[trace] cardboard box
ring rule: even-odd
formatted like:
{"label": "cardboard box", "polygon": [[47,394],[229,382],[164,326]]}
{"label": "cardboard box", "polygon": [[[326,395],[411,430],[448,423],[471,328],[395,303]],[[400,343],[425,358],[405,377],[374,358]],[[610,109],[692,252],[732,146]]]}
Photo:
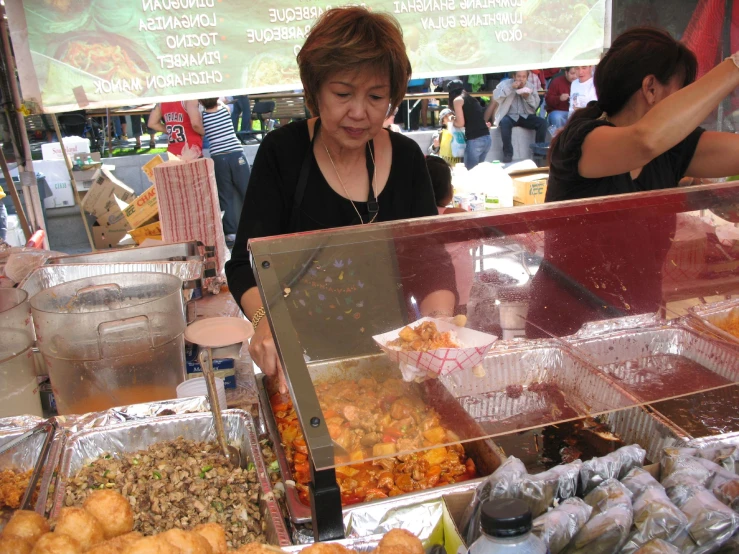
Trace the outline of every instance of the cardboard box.
{"label": "cardboard box", "polygon": [[118,205],[128,221],[131,228],[134,229],[141,227],[151,222],[154,218],[158,216],[158,206],[156,186],[153,185],[139,196],[128,203],[122,200],[117,200]]}
{"label": "cardboard box", "polygon": [[136,197],[134,190],[129,187],[115,177],[110,170],[105,167],[101,167],[96,172],[89,190],[82,202],[83,209],[96,217],[101,217],[117,205],[116,199],[128,204]]}
{"label": "cardboard box", "polygon": [[108,249],[117,247],[119,242],[127,235],[126,231],[111,231],[109,228],[98,225],[94,225],[91,230],[93,235],[93,243],[97,249]]}
{"label": "cardboard box", "polygon": [[514,205],[543,204],[545,201],[546,192],[547,188],[548,174],[542,173],[534,173],[536,174],[514,177],[513,176],[514,199]]}
{"label": "cardboard box", "polygon": [[130,233],[133,239],[137,244],[141,244],[146,238],[157,238],[161,241],[161,226],[159,221],[131,230]]}
{"label": "cardboard box", "polygon": [[[89,190],[92,185],[96,170],[100,167],[101,161],[99,153],[95,152],[90,154],[80,153],[82,154],[77,154],[71,159],[72,163],[73,175],[77,185],[78,192],[86,191]],[[88,157],[92,157],[94,164],[92,165],[86,164]],[[81,167],[77,165],[77,159],[81,160],[82,165]]]}
{"label": "cardboard box", "polygon": [[151,183],[154,184],[155,182],[154,171],[153,171],[155,167],[165,162],[161,156],[162,155],[157,155],[146,163],[142,168],[143,171]]}
{"label": "cardboard box", "polygon": [[130,225],[122,212],[117,205],[97,219],[98,225],[106,227],[111,231],[118,231],[129,232],[131,229]]}
{"label": "cardboard box", "polygon": [[62,207],[74,206],[76,204],[73,190],[71,186],[71,181],[67,167],[63,160],[55,160],[51,161],[38,161],[34,162],[34,169],[45,176],[47,182],[54,196],[43,199],[44,207],[48,209]]}
{"label": "cardboard box", "polygon": [[[76,154],[90,152],[90,143],[89,139],[75,136],[71,136],[62,138],[67,154],[70,158]],[[42,159],[46,161],[55,160],[64,160],[60,143],[56,142],[42,144]]]}

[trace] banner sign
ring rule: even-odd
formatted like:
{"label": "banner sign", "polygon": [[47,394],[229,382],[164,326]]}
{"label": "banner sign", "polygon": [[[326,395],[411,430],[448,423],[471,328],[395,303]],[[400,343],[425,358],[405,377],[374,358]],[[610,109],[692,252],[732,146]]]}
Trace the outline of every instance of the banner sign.
{"label": "banner sign", "polygon": [[[58,112],[84,108],[114,107],[170,100],[302,89],[295,57],[316,19],[333,5],[315,0],[5,0],[24,101],[32,111]],[[596,63],[608,41],[610,22],[610,0],[369,0],[362,6],[394,15],[401,23],[415,78],[483,73]]]}

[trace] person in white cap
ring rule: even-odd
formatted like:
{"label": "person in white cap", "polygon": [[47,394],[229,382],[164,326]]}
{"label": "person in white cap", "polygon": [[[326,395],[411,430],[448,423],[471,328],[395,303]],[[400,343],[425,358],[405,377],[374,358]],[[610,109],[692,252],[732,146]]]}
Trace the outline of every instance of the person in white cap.
{"label": "person in white cap", "polygon": [[431,143],[428,148],[428,154],[439,156],[452,166],[458,163],[463,163],[463,158],[459,157],[456,158],[452,156],[452,143],[453,137],[452,128],[455,117],[454,113],[450,108],[445,108],[439,113],[440,129],[433,134]]}

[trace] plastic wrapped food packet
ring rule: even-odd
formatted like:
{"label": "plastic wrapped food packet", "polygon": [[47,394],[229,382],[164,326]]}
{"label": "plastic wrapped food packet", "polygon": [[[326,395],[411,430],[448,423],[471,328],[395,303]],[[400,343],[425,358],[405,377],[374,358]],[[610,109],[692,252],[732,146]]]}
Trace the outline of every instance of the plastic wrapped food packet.
{"label": "plastic wrapped food packet", "polygon": [[680,554],[680,551],[674,546],[660,539],[654,539],[635,551],[635,554]]}
{"label": "plastic wrapped food packet", "polygon": [[610,554],[618,552],[627,539],[632,523],[633,516],[631,508],[623,505],[618,505],[592,517],[583,527],[564,550],[565,554]]}
{"label": "plastic wrapped food packet", "polygon": [[621,465],[618,477],[619,479],[623,479],[631,470],[638,467],[642,468],[646,455],[646,450],[637,444],[632,444],[619,449],[612,454],[618,456],[621,461]]}
{"label": "plastic wrapped food packet", "polygon": [[739,512],[739,478],[731,481],[727,481],[713,489],[713,492],[717,499],[734,510],[735,512]]}
{"label": "plastic wrapped food packet", "polygon": [[681,476],[677,475],[676,477],[681,477],[679,481],[665,490],[669,499],[679,508],[693,496],[705,488],[696,480],[692,476]]}
{"label": "plastic wrapped food packet", "polygon": [[593,458],[583,463],[580,473],[581,493],[586,495],[606,480],[618,477],[621,467],[621,460],[613,453],[606,456]]}
{"label": "plastic wrapped food packet", "polygon": [[698,548],[695,552],[706,552],[711,551],[727,541],[739,528],[739,515],[723,504],[709,491],[705,489],[694,490],[694,494],[678,506],[689,519],[688,532]]}
{"label": "plastic wrapped food packet", "polygon": [[579,498],[574,497],[564,500],[559,506],[534,520],[532,530],[548,547],[551,554],[559,554],[587,522],[592,512],[592,508]]}
{"label": "plastic wrapped food packet", "polygon": [[631,534],[628,541],[621,551],[624,554],[630,554],[637,551],[642,546],[654,539],[662,539],[672,542],[684,532],[688,525],[687,516],[671,502],[662,488],[647,488],[639,497],[634,500],[633,505],[634,516],[633,525],[635,529]]}
{"label": "plastic wrapped food packet", "polygon": [[708,486],[716,472],[705,467],[699,458],[684,456],[675,456],[673,457],[664,457],[661,462],[661,481],[663,486],[667,489],[683,482],[686,477],[690,477],[703,486]]}
{"label": "plastic wrapped food packet", "polygon": [[607,511],[612,508],[619,506],[623,506],[632,509],[631,493],[625,486],[615,479],[609,479],[588,494],[584,500],[587,504],[593,508],[592,518],[596,515]]}
{"label": "plastic wrapped food packet", "polygon": [[642,466],[646,455],[646,451],[638,445],[630,445],[621,448],[600,458],[594,458],[583,463],[580,475],[582,495],[586,495],[597,486],[608,479],[625,477],[633,468]]}
{"label": "plastic wrapped food packet", "polygon": [[528,473],[522,461],[514,457],[509,457],[487,478],[478,486],[471,502],[466,508],[462,518],[462,531],[467,544],[471,545],[480,535],[480,510],[483,503],[489,500],[499,498],[515,498],[514,486]]}
{"label": "plastic wrapped food packet", "polygon": [[562,500],[574,496],[577,491],[579,473],[582,462],[578,461],[574,463],[557,466],[545,472],[534,475],[524,475],[513,487],[512,492],[514,496],[527,502],[532,512],[533,517],[537,517],[547,511],[555,499]]}
{"label": "plastic wrapped food packet", "polygon": [[697,458],[698,462],[707,470],[713,473],[713,476],[707,488],[711,490],[731,481],[735,480],[739,478],[737,475],[721,466],[707,459],[701,458]]}
{"label": "plastic wrapped food packet", "polygon": [[633,468],[621,482],[632,494],[632,498],[636,499],[639,496],[649,488],[656,488],[664,490],[664,488],[649,472],[641,468]]}

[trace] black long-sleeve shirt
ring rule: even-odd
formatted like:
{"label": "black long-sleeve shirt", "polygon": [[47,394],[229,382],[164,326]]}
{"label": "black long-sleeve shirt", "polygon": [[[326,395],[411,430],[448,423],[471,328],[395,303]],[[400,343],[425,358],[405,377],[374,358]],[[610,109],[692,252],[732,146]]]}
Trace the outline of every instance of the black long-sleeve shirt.
{"label": "black long-sleeve shirt", "polygon": [[[382,241],[364,244],[361,248],[332,249],[321,252],[310,271],[291,284],[292,293],[287,301],[304,346],[314,359],[338,355],[337,344],[345,346],[344,355],[364,353],[371,335],[404,323],[410,317],[405,312],[411,295],[419,303],[427,293],[438,289],[454,290],[454,270],[442,244],[437,244],[432,236],[409,239],[395,239],[389,247]],[[296,228],[291,228],[292,205],[303,161],[311,146],[307,121],[290,124],[266,135],[258,151],[251,175],[231,260],[225,266],[230,290],[239,304],[243,294],[256,285],[247,249],[247,241],[252,238],[357,225],[357,215],[349,200],[339,195],[328,185],[313,156]],[[398,133],[390,132],[392,164],[388,180],[378,199],[379,209],[377,222],[438,215],[436,204],[423,153],[414,141]],[[354,202],[361,214],[367,214],[366,202]],[[296,267],[306,261],[296,254]],[[323,352],[322,341],[328,350]]]}
{"label": "black long-sleeve shirt", "polygon": [[[229,287],[238,303],[246,291],[256,285],[247,250],[247,241],[253,238],[288,234],[294,196],[304,158],[311,144],[306,120],[293,123],[267,134],[259,149],[253,166],[231,259],[225,266]],[[379,207],[378,222],[437,215],[437,208],[423,153],[413,140],[401,134],[391,132],[392,164],[388,180],[378,199]],[[314,157],[301,207],[297,231],[308,231],[356,225],[357,215],[349,200],[339,195],[328,185]],[[354,202],[362,214],[367,212],[366,202]]]}

